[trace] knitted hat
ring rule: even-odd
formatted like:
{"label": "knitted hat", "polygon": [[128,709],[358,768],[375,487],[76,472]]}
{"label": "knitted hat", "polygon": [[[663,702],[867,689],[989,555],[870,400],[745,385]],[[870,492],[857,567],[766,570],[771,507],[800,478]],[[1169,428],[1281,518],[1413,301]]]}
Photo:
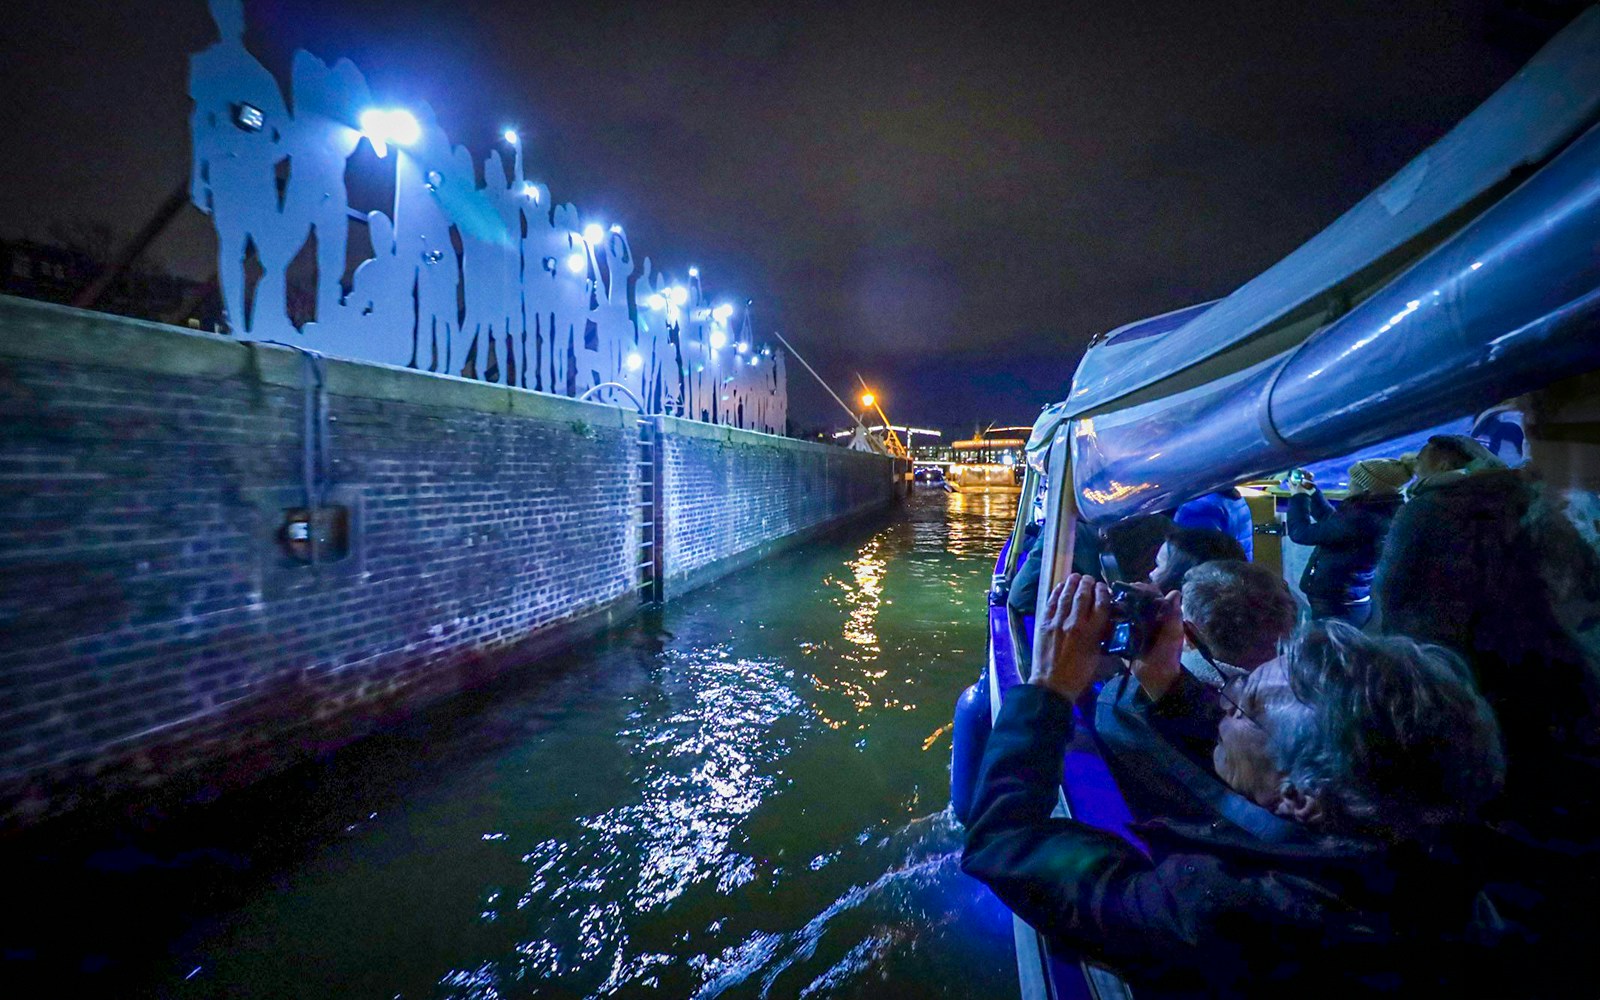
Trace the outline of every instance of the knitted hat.
{"label": "knitted hat", "polygon": [[1412,477],[1412,466],[1403,460],[1391,459],[1366,459],[1354,463],[1349,469],[1350,490],[1352,494],[1388,495],[1398,493]]}

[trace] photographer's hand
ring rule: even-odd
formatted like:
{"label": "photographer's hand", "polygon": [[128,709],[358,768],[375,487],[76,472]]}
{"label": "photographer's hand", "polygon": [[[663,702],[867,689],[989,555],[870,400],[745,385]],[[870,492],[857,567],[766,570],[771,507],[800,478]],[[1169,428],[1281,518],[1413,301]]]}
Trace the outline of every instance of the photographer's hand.
{"label": "photographer's hand", "polygon": [[1130,663],[1130,671],[1151,701],[1159,701],[1179,678],[1182,669],[1181,659],[1184,643],[1183,623],[1180,591],[1174,591],[1163,598],[1155,633],[1144,656]]}
{"label": "photographer's hand", "polygon": [[1104,639],[1110,623],[1111,594],[1109,588],[1092,577],[1073,573],[1051,590],[1044,613],[1036,624],[1036,644],[1033,674],[1030,683],[1045,687],[1070,700],[1076,700],[1093,680],[1100,653],[1100,642]]}

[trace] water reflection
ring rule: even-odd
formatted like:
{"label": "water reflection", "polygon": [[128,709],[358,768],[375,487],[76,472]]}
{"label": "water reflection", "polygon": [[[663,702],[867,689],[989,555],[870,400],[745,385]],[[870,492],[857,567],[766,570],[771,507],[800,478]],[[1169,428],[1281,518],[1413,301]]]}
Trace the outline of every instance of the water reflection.
{"label": "water reflection", "polygon": [[[958,872],[962,833],[948,810],[913,821],[883,837],[858,836],[858,851],[872,859],[860,867],[882,873],[868,882],[851,885],[803,925],[793,931],[759,931],[699,963],[705,980],[693,998],[706,1000],[753,987],[758,996],[832,997],[873,992],[874,986],[863,974],[874,972],[879,981],[895,966],[911,961],[937,965],[941,947],[955,947],[969,955],[973,937],[1002,945],[1010,932],[1009,915],[993,897]],[[939,993],[964,997],[991,969],[972,969],[970,976],[960,976],[920,995]]]}
{"label": "water reflection", "polygon": [[568,681],[521,701],[509,696],[454,739],[431,731],[405,763],[420,779],[383,807],[344,800],[346,835],[241,903],[219,927],[197,932],[159,992],[165,996],[345,995],[462,998],[657,996],[724,998],[1008,995],[1015,989],[1008,920],[993,899],[957,870],[960,833],[946,809],[950,706],[981,668],[985,637],[983,607],[994,553],[1010,528],[1017,493],[997,490],[952,494],[921,490],[892,520],[783,555],[673,603],[652,630],[597,642]]}
{"label": "water reflection", "polygon": [[850,614],[844,629],[844,639],[863,648],[864,653],[875,655],[879,652],[878,639],[874,629],[882,601],[886,560],[879,554],[884,541],[881,536],[871,540],[857,553],[857,557],[847,565],[855,583],[846,587]]}
{"label": "water reflection", "polygon": [[650,985],[657,967],[672,961],[669,955],[651,952],[632,954],[626,928],[630,914],[660,910],[699,885],[726,897],[757,876],[756,860],[731,847],[734,831],[771,791],[779,773],[768,766],[785,756],[790,742],[771,733],[773,723],[803,707],[779,663],[732,658],[724,646],[687,653],[668,651],[659,667],[660,703],[632,713],[631,726],[618,733],[632,760],[638,799],[577,820],[577,835],[541,840],[520,857],[527,879],[513,906],[518,911],[531,907],[546,914],[541,935],[515,943],[513,960],[451,971],[439,981],[442,997],[485,998],[505,982],[536,982],[606,970],[592,996],[607,996],[629,984]]}
{"label": "water reflection", "polygon": [[953,556],[992,560],[1011,527],[1020,490],[1004,487],[970,487],[958,493],[941,494],[944,498],[938,509],[926,504],[911,511],[917,552],[940,552]]}

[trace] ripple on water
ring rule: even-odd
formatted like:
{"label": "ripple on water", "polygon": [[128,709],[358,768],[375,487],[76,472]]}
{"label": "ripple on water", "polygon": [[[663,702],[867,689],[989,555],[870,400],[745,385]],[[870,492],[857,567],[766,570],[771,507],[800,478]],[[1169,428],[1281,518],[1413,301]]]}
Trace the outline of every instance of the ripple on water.
{"label": "ripple on water", "polygon": [[[801,926],[791,931],[758,931],[715,955],[692,960],[705,976],[694,1000],[710,1000],[728,995],[827,997],[853,995],[864,986],[863,976],[899,962],[924,960],[941,966],[941,948],[969,955],[974,938],[987,938],[1002,945],[993,951],[999,955],[1010,932],[1009,916],[989,895],[959,874],[961,831],[948,810],[916,820],[887,835],[862,841],[861,867],[882,872],[869,882],[852,885]],[[958,966],[943,985],[961,995],[992,971]]]}
{"label": "ripple on water", "polygon": [[1009,529],[1016,493],[920,493],[885,525],[790,551],[748,575],[698,591],[662,614],[658,642],[618,638],[580,669],[582,681],[494,709],[513,737],[470,754],[442,755],[425,788],[361,824],[319,858],[249,904],[200,956],[207,966],[190,995],[279,996],[304,983],[283,954],[326,977],[324,994],[462,998],[659,996],[851,998],[884,993],[921,997],[1003,995],[1013,988],[1009,920],[990,896],[959,873],[960,831],[946,809],[906,822],[946,801],[949,706],[979,670],[985,636],[983,609],[991,557]]}

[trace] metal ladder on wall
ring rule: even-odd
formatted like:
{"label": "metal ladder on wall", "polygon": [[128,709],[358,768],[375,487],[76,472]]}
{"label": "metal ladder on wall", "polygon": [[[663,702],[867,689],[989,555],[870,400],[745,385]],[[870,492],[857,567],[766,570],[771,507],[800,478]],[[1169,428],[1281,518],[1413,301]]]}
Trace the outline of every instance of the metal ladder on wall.
{"label": "metal ladder on wall", "polygon": [[662,481],[663,459],[661,452],[660,421],[655,417],[641,415],[638,419],[636,461],[638,490],[636,507],[638,514],[636,521],[638,563],[636,567],[636,586],[643,604],[654,605],[663,602],[663,536]]}

